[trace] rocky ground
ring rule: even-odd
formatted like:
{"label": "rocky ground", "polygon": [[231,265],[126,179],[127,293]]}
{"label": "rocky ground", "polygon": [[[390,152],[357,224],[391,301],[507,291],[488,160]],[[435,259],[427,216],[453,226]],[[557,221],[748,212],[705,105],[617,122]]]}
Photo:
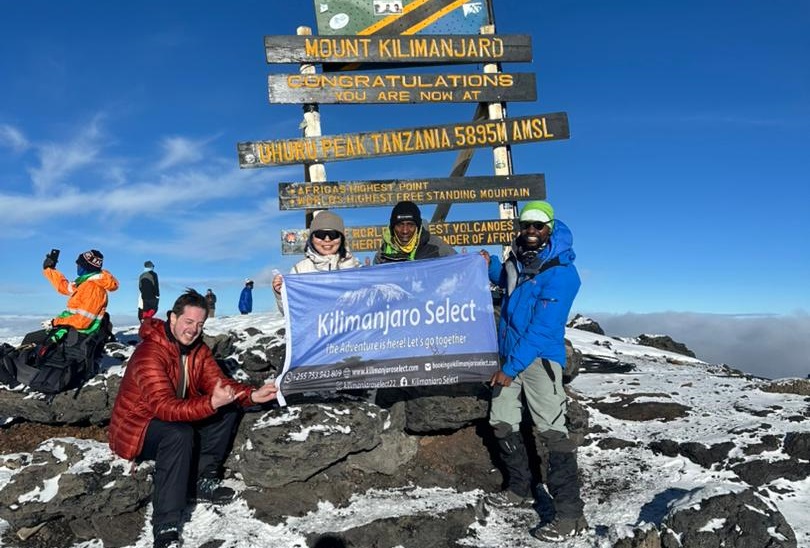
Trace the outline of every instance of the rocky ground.
{"label": "rocky ground", "polygon": [[[493,492],[501,488],[502,474],[493,464],[492,445],[487,425],[483,422],[451,433],[419,437],[417,456],[393,476],[365,472],[349,467],[334,466],[327,474],[320,474],[308,481],[306,489],[297,490],[295,497],[269,497],[263,492],[245,492],[245,497],[260,519],[272,522],[289,515],[305,513],[318,505],[318,501],[328,501],[338,506],[345,505],[353,493],[374,489],[396,488],[405,485],[431,485],[465,490],[480,489]],[[69,437],[106,441],[106,427],[94,426],[59,426],[20,422],[0,428],[0,446],[5,454],[31,451],[48,438]],[[26,541],[4,535],[3,542],[13,541],[18,548],[67,548],[74,538],[67,524],[60,519],[46,524]],[[431,536],[423,519],[418,526],[399,519],[396,524],[379,524],[363,527],[351,534],[343,533],[344,540],[350,541],[353,534],[361,546],[367,535],[380,539],[388,535],[393,535],[390,540],[395,543],[397,537],[417,535],[412,540],[421,542],[421,535]],[[457,521],[460,534],[472,519],[471,509],[446,514],[433,526],[447,528],[447,521]],[[329,535],[321,534],[309,540],[311,545],[329,541]],[[367,529],[371,527],[383,528],[373,531]]]}
{"label": "rocky ground", "polygon": [[4,454],[33,451],[41,442],[47,439],[59,437],[73,437],[81,439],[92,439],[102,441],[107,440],[106,428],[98,426],[61,426],[24,422],[13,424],[0,428],[0,446]]}

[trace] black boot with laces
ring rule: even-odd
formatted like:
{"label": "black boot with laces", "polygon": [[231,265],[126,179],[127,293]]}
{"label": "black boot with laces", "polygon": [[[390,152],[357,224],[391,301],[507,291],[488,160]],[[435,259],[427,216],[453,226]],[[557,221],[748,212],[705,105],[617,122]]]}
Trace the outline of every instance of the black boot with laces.
{"label": "black boot with laces", "polygon": [[154,548],[180,548],[179,524],[175,523],[164,523],[154,527],[153,531],[154,539]]}
{"label": "black boot with laces", "polygon": [[235,493],[233,489],[222,485],[221,480],[217,478],[200,478],[197,483],[196,490],[196,500],[199,502],[207,502],[215,504],[227,504],[233,500]]}

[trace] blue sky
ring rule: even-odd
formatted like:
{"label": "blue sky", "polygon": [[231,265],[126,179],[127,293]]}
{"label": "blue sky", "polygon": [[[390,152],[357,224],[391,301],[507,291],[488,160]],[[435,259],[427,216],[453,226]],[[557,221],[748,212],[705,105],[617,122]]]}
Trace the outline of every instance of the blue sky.
{"label": "blue sky", "polygon": [[[810,4],[804,0],[681,2],[527,1],[495,0],[497,31],[502,34],[531,33],[535,61],[505,65],[507,71],[537,73],[538,101],[508,104],[509,116],[567,111],[571,140],[513,146],[514,173],[545,173],[549,199],[574,233],[583,285],[574,311],[616,314],[676,311],[727,315],[746,314],[806,315],[810,308],[810,148]],[[267,103],[266,74],[297,71],[297,66],[265,64],[263,36],[294,34],[298,25],[316,26],[311,1],[159,2],[45,2],[17,3],[0,18],[0,225],[0,313],[56,314],[65,304],[40,274],[42,257],[53,247],[62,249],[61,269],[72,277],[76,254],[92,247],[104,251],[106,266],[123,284],[109,299],[113,314],[134,314],[137,304],[137,278],[146,259],[153,261],[160,276],[165,310],[186,285],[219,294],[220,313],[234,313],[245,276],[255,278],[254,307],[261,311],[276,307],[269,286],[272,268],[286,272],[296,258],[280,256],[279,229],[303,226],[303,213],[278,210],[277,183],[303,180],[302,166],[239,170],[236,142],[299,137],[301,108]],[[470,104],[391,106],[323,105],[321,110],[324,135],[470,121],[475,106]],[[456,153],[438,153],[326,164],[328,180],[447,177]],[[348,225],[385,224],[389,209],[340,209]],[[498,217],[495,203],[451,208],[449,220]],[[478,150],[467,175],[492,174],[491,152]],[[428,219],[434,206],[422,207]],[[434,72],[455,72],[447,65]]]}

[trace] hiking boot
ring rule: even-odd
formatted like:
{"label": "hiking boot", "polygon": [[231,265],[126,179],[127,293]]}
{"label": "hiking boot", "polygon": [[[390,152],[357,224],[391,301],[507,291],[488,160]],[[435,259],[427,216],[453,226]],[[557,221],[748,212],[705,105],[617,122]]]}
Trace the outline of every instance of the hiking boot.
{"label": "hiking boot", "polygon": [[533,528],[530,533],[533,537],[546,542],[561,542],[578,535],[587,530],[589,526],[584,516],[576,518],[558,518],[547,524]]}
{"label": "hiking boot", "polygon": [[489,506],[500,508],[517,507],[531,507],[534,503],[534,497],[530,494],[522,496],[509,489],[505,489],[499,492],[490,494],[485,497],[485,504]]}
{"label": "hiking boot", "polygon": [[215,504],[226,504],[232,501],[235,495],[234,490],[221,484],[221,480],[217,478],[200,478],[197,483],[196,492],[196,500],[199,502],[209,502]]}
{"label": "hiking boot", "polygon": [[167,523],[159,525],[154,528],[154,548],[179,548],[180,546],[179,527],[177,523]]}

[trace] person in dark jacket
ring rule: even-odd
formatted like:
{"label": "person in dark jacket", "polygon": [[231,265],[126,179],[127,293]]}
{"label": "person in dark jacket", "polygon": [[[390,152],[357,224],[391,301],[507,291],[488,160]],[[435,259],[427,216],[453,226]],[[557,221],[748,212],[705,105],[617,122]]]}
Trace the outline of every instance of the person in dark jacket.
{"label": "person in dark jacket", "polygon": [[520,431],[524,402],[534,423],[535,439],[548,449],[547,488],[554,501],[556,514],[554,520],[532,529],[531,535],[548,542],[560,542],[587,529],[588,525],[583,512],[584,504],[581,498],[576,456],[576,446],[569,437],[566,425],[566,394],[562,385],[563,370],[566,364],[565,327],[570,310],[581,283],[574,261],[571,230],[561,221],[555,220],[553,207],[545,201],[527,202],[519,215],[520,230],[504,263],[481,250],[488,263],[490,280],[505,290],[498,327],[501,368],[491,378],[493,393],[489,420],[498,443],[501,458],[507,470],[508,489],[489,497],[492,504],[507,506],[533,503],[532,479],[525,447]]}
{"label": "person in dark jacket", "polygon": [[[257,388],[237,382],[225,376],[201,336],[208,312],[205,297],[190,288],[176,300],[165,321],[145,317],[138,332],[142,342],[138,345],[128,363],[113,407],[108,434],[110,449],[120,457],[134,461],[155,460],[152,524],[156,548],[167,547],[178,541],[180,522],[189,497],[218,504],[230,501],[235,493],[220,483],[220,468],[227,455],[240,414],[239,408],[267,402],[276,397],[277,388],[272,382]],[[196,478],[196,488],[189,494],[189,481]]]}
{"label": "person in dark jacket", "polygon": [[409,201],[401,201],[396,204],[392,210],[388,227],[383,230],[383,241],[380,248],[374,258],[374,264],[443,257],[456,254],[456,251],[437,235],[432,235],[427,227],[423,225],[421,213],[417,205]]}
{"label": "person in dark jacket", "polygon": [[138,319],[142,322],[144,317],[152,317],[157,313],[160,295],[158,274],[154,271],[154,266],[153,262],[148,260],[144,264],[144,270],[139,278],[139,298]]}
{"label": "person in dark jacket", "polygon": [[209,311],[209,318],[215,318],[215,313],[217,297],[213,292],[211,288],[209,288],[206,293],[205,296]]}
{"label": "person in dark jacket", "polygon": [[253,303],[252,292],[254,285],[253,279],[245,279],[245,286],[241,292],[238,304],[238,308],[241,314],[248,314],[252,312]]}

